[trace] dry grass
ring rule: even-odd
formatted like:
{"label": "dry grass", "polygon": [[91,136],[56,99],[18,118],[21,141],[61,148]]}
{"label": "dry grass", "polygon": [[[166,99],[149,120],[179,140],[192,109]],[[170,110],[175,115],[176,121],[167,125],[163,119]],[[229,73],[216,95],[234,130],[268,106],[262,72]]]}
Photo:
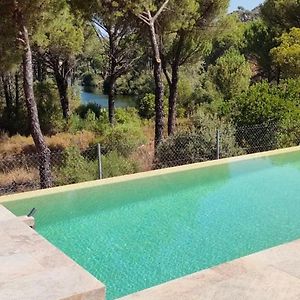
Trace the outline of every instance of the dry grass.
{"label": "dry grass", "polygon": [[150,143],[140,146],[131,156],[130,158],[138,164],[139,168],[139,170],[143,172],[152,170],[153,165],[154,153],[154,142],[150,142]]}
{"label": "dry grass", "polygon": [[46,141],[50,149],[58,149],[62,150],[67,148],[71,146],[76,146],[83,150],[89,147],[90,145],[95,144],[96,137],[94,133],[87,131],[83,131],[75,134],[65,133],[60,133],[55,135],[51,137],[46,137]]}
{"label": "dry grass", "polygon": [[0,173],[0,186],[4,186],[9,185],[13,183],[21,184],[24,183],[32,182],[38,180],[39,180],[39,174],[38,169],[30,169],[26,170],[25,168],[18,168],[20,169],[13,170],[6,173]]}
{"label": "dry grass", "polygon": [[[83,131],[75,134],[65,133],[59,133],[55,135],[50,137],[46,137],[46,142],[51,150],[63,150],[68,147],[73,146],[78,146],[81,150],[88,148],[90,145],[95,143],[96,138],[94,133],[87,131]],[[31,137],[27,137],[19,135],[17,135],[10,137],[6,135],[0,135],[0,157],[22,154],[35,153],[35,148],[34,143]]]}

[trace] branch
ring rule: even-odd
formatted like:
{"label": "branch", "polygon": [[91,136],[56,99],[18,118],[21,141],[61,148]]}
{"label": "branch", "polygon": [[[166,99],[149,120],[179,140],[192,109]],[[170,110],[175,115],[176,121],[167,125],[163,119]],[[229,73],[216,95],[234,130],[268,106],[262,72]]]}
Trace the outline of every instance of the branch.
{"label": "branch", "polygon": [[160,8],[155,15],[152,20],[153,20],[154,23],[155,21],[163,11],[167,5],[169,1],[170,0],[166,0]]}
{"label": "branch", "polygon": [[24,46],[26,46],[26,44],[25,40],[19,37],[15,39],[22,44]]}
{"label": "branch", "polygon": [[148,20],[150,19],[144,16],[142,15],[144,14],[139,14],[138,17],[140,19],[145,23],[150,26],[150,24],[151,20]]}

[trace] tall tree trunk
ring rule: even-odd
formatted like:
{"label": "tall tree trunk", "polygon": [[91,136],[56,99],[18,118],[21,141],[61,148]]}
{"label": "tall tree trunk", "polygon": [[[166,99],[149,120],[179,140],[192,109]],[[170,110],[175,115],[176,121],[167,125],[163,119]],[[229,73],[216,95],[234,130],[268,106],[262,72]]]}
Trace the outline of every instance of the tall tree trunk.
{"label": "tall tree trunk", "polygon": [[19,118],[20,106],[20,100],[19,83],[19,71],[17,71],[15,75],[15,115],[17,120]]}
{"label": "tall tree trunk", "polygon": [[70,115],[69,101],[68,92],[68,79],[63,77],[59,72],[60,71],[55,71],[55,78],[58,89],[59,94],[60,98],[61,108],[62,108],[63,116],[65,119],[68,119]]}
{"label": "tall tree trunk", "polygon": [[168,134],[169,136],[174,134],[176,123],[176,116],[177,112],[176,110],[177,106],[178,92],[179,72],[179,66],[176,64],[172,66],[172,77],[171,81],[169,85],[169,96],[168,121]]}
{"label": "tall tree trunk", "polygon": [[114,125],[115,121],[115,92],[116,78],[116,74],[115,76],[117,65],[116,56],[116,52],[117,48],[115,36],[113,33],[112,28],[108,28],[109,42],[109,71],[107,79],[107,83],[108,105],[108,109],[109,121],[111,125]]}
{"label": "tall tree trunk", "polygon": [[112,126],[115,122],[115,87],[116,81],[114,77],[115,76],[110,76],[110,77],[108,80],[108,87],[107,85],[108,93],[108,107],[109,121]]}
{"label": "tall tree trunk", "polygon": [[7,75],[2,75],[1,78],[4,92],[4,96],[6,105],[6,110],[9,118],[10,116],[11,118],[13,104],[13,100],[10,87],[9,88],[10,83]]}
{"label": "tall tree trunk", "polygon": [[162,77],[162,63],[160,55],[159,42],[158,44],[154,23],[151,21],[149,26],[150,30],[150,35],[152,47],[153,54],[153,58],[155,86],[155,111],[156,115],[155,120],[155,149],[161,143],[163,139],[164,121],[163,102],[164,92],[164,87]]}
{"label": "tall tree trunk", "polygon": [[39,82],[43,82],[45,80],[44,71],[44,65],[43,60],[40,56],[40,54],[37,54],[38,58],[37,56],[36,63],[36,77]]}
{"label": "tall tree trunk", "polygon": [[166,66],[166,61],[164,64],[164,72],[166,76],[169,87],[169,99],[168,122],[168,134],[169,136],[174,134],[176,123],[176,116],[177,112],[176,107],[177,109],[178,91],[179,75],[180,61],[181,53],[184,45],[185,39],[185,33],[186,32],[183,31],[179,32],[179,37],[175,53],[174,52],[174,57],[171,63],[171,79],[168,74]]}
{"label": "tall tree trunk", "polygon": [[16,19],[22,41],[24,48],[24,52],[22,56],[23,66],[23,85],[25,97],[26,104],[28,112],[28,116],[30,121],[31,134],[35,144],[37,151],[39,155],[39,162],[40,184],[41,188],[48,188],[52,186],[52,180],[50,162],[50,151],[45,142],[40,126],[37,107],[34,96],[33,81],[33,74],[32,55],[29,38],[28,31],[24,24],[22,12],[18,8],[16,3]]}

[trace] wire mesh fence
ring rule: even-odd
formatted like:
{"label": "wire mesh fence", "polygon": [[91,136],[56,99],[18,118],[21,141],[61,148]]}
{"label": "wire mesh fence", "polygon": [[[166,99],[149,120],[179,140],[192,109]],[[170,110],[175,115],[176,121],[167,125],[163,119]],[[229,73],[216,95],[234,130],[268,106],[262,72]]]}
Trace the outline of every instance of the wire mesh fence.
{"label": "wire mesh fence", "polygon": [[[95,180],[140,172],[195,163],[276,149],[286,147],[300,145],[300,132],[295,129],[286,129],[280,128],[274,124],[259,124],[261,125],[239,127],[235,129],[223,128],[211,130],[206,129],[199,132],[178,132],[174,136],[167,138],[154,150],[153,143],[145,144],[129,152],[125,145],[112,145],[108,147],[97,145],[84,149],[75,146],[62,150],[51,151],[51,166],[53,186],[57,186]],[[2,157],[0,161],[0,195],[40,189],[40,178],[39,169],[41,158],[35,153]]]}

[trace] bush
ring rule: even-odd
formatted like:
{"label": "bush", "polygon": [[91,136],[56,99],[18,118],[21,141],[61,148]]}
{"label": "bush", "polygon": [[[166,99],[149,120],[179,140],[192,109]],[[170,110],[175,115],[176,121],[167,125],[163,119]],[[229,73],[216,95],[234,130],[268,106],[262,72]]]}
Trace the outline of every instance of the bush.
{"label": "bush", "polygon": [[248,89],[252,73],[250,66],[245,57],[236,50],[232,49],[226,51],[224,55],[218,58],[215,65],[209,67],[209,74],[221,93],[223,94],[225,99],[228,100],[244,91]]}
{"label": "bush", "polygon": [[120,155],[115,151],[113,151],[109,153],[102,157],[102,162],[103,172],[104,178],[108,178],[111,177],[124,175],[128,174],[132,174],[138,172],[139,170],[137,163],[134,161],[126,158]]}
{"label": "bush", "polygon": [[129,95],[136,96],[139,100],[139,98],[143,98],[147,93],[151,93],[155,88],[154,80],[153,79],[152,72],[150,71],[143,71],[141,72],[137,72],[129,73],[123,76],[117,80],[117,89],[119,93],[120,94],[125,95]]}
{"label": "bush", "polygon": [[141,121],[138,114],[137,110],[134,108],[117,108],[115,112],[115,118],[117,123],[120,124],[126,124],[133,123],[131,124],[141,125]]}
{"label": "bush", "polygon": [[39,117],[41,128],[44,134],[53,134],[61,130],[60,126],[63,122],[63,118],[58,92],[56,87],[53,83],[49,82],[40,82],[35,84],[35,95],[37,102]]}
{"label": "bush", "polygon": [[89,87],[96,87],[97,85],[97,79],[96,79],[94,74],[87,72],[82,75],[81,84],[82,86]]}
{"label": "bush", "polygon": [[[148,93],[142,98],[137,101],[138,112],[140,116],[141,117],[149,120],[155,117],[155,95],[150,93]],[[167,97],[164,97],[163,102],[164,108],[163,106],[165,117],[168,113],[168,101]]]}
{"label": "bush", "polygon": [[277,85],[272,85],[266,82],[259,83],[251,87],[248,91],[243,93],[225,105],[225,113],[231,115],[233,121],[236,125],[237,130],[238,142],[241,146],[249,149],[248,152],[254,152],[274,149],[278,147],[284,147],[297,145],[299,140],[298,122],[300,115],[300,95],[299,80],[287,80]]}
{"label": "bush", "polygon": [[226,113],[230,114],[234,122],[238,126],[242,126],[255,125],[265,123],[276,123],[280,121],[287,112],[295,110],[295,105],[290,101],[284,98],[282,94],[279,93],[281,87],[273,86],[266,82],[262,82],[251,87],[248,91],[243,93],[239,96],[231,100],[228,106],[225,105],[226,109]]}
{"label": "bush", "polygon": [[145,139],[143,133],[142,128],[131,124],[128,125],[122,124],[114,127],[109,128],[106,132],[102,144],[107,151],[115,151],[126,158],[130,156],[134,150],[145,142]]}
{"label": "bush", "polygon": [[217,158],[217,149],[216,132],[217,128],[220,129],[221,135],[221,157],[227,157],[239,155],[243,153],[242,149],[238,147],[235,141],[235,130],[233,125],[224,119],[220,119],[216,116],[211,114],[205,113],[201,110],[198,110],[196,114],[193,115],[192,120],[192,132],[180,132],[169,138],[158,146],[157,155],[156,156],[158,167],[168,167],[192,163],[201,162]]}
{"label": "bush", "polygon": [[155,95],[150,93],[148,94],[147,94],[142,98],[138,101],[138,107],[139,115],[143,118],[148,119],[152,119],[155,115]]}
{"label": "bush", "polygon": [[56,185],[65,185],[94,180],[98,178],[97,161],[89,161],[84,158],[81,154],[79,149],[75,147],[71,147],[64,150],[63,156],[62,165],[54,170],[54,175],[55,181],[54,179]]}
{"label": "bush", "polygon": [[292,113],[288,113],[285,117],[280,123],[278,127],[278,130],[276,134],[277,146],[277,148],[280,148],[296,146],[300,145],[300,112],[299,110]]}
{"label": "bush", "polygon": [[83,104],[78,107],[75,111],[75,113],[79,115],[82,119],[85,119],[88,113],[88,112],[92,112],[95,114],[96,118],[100,118],[101,114],[102,116],[102,111],[101,106],[95,103],[89,103],[87,104]]}

